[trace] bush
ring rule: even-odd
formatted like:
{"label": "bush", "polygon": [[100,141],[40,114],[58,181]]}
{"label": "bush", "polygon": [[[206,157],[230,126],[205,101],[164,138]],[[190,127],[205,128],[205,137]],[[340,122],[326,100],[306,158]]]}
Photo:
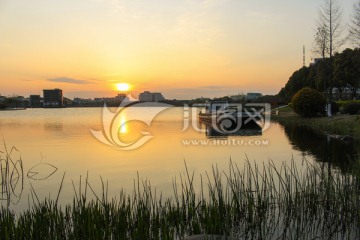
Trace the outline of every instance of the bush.
{"label": "bush", "polygon": [[354,115],[358,113],[360,109],[360,103],[356,102],[350,102],[344,106],[344,112],[349,114]]}
{"label": "bush", "polygon": [[342,111],[342,112],[346,112],[344,110],[347,105],[351,103],[359,103],[360,105],[360,100],[340,100],[342,101],[337,101],[337,103]]}
{"label": "bush", "polygon": [[324,113],[326,101],[324,95],[318,91],[314,89],[308,88],[310,87],[305,87],[296,93],[292,99],[292,106],[294,111],[300,115],[306,117],[312,117],[316,116],[320,113]]}

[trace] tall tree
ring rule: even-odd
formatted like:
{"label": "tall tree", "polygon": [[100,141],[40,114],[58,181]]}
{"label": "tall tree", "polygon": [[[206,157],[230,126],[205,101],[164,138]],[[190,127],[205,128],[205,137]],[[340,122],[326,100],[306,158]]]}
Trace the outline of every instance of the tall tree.
{"label": "tall tree", "polygon": [[285,86],[285,94],[286,92],[285,99],[287,101],[291,101],[292,97],[300,90],[305,87],[309,86],[308,82],[309,68],[307,67],[302,67],[302,68],[293,73],[293,74],[289,79],[286,85]]}
{"label": "tall tree", "polygon": [[[325,51],[324,57],[333,58],[334,53],[338,52],[341,47],[344,43],[344,36],[343,38],[344,27],[342,19],[343,15],[343,12],[338,0],[323,0],[323,2],[319,9],[318,18],[316,22],[317,35],[320,35],[320,39],[325,46],[321,46]],[[316,38],[315,43],[316,45]]]}
{"label": "tall tree", "polygon": [[321,58],[325,59],[329,52],[329,47],[328,45],[329,41],[327,31],[328,30],[324,27],[326,26],[318,26],[315,36],[314,44],[313,48],[313,52],[314,52],[316,56],[320,56]]}
{"label": "tall tree", "polygon": [[355,99],[357,94],[357,91],[360,87],[360,48],[357,48],[353,50],[351,60],[351,75],[349,84],[351,85],[351,89],[353,94],[353,99]]}
{"label": "tall tree", "polygon": [[355,46],[360,47],[360,1],[355,4],[354,5],[354,9],[352,18],[349,31],[350,34],[349,35],[351,41]]}
{"label": "tall tree", "polygon": [[[316,28],[317,32],[315,36],[315,42],[314,48],[319,51],[314,51],[315,53],[320,51],[323,59],[329,58],[329,64],[330,74],[329,78],[325,83],[325,91],[327,91],[327,95],[328,103],[330,103],[332,95],[333,81],[333,71],[332,67],[333,63],[333,57],[335,53],[339,51],[344,42],[343,31],[344,33],[344,27],[342,19],[343,12],[338,0],[323,0],[323,2],[319,9],[318,18],[316,22]],[[331,106],[329,104],[328,108],[328,115],[331,116],[330,110]]]}
{"label": "tall tree", "polygon": [[339,96],[340,100],[342,97],[342,93],[345,88],[345,87],[354,85],[357,90],[357,81],[355,81],[356,77],[356,70],[352,59],[354,55],[353,50],[349,49],[345,49],[341,54],[336,54],[334,58],[334,88],[335,86],[338,90],[339,92]]}

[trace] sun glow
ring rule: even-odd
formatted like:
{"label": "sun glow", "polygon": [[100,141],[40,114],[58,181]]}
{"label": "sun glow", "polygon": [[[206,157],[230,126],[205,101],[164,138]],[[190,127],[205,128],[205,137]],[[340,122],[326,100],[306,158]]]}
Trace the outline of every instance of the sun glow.
{"label": "sun glow", "polygon": [[130,89],[130,85],[126,83],[117,83],[116,85],[116,89],[119,91],[129,91]]}

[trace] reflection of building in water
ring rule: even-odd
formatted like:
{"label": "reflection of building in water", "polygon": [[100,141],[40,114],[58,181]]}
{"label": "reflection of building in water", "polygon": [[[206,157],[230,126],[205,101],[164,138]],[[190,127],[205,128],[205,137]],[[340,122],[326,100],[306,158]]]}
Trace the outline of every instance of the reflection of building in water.
{"label": "reflection of building in water", "polygon": [[144,92],[139,94],[139,100],[143,102],[157,102],[165,99],[161,93],[152,93],[148,91],[144,91]]}
{"label": "reflection of building in water", "polygon": [[53,119],[55,120],[47,119],[49,120],[45,120],[44,125],[44,130],[49,131],[62,131],[63,129],[63,123],[58,120]]}
{"label": "reflection of building in water", "polygon": [[64,105],[63,94],[61,89],[54,89],[50,90],[43,90],[43,95],[44,99],[43,101],[43,105],[45,108],[58,107],[63,107]]}

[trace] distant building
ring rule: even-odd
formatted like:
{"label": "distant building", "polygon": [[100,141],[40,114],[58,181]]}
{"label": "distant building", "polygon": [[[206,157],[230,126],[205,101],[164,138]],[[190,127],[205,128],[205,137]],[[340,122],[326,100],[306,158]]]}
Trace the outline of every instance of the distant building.
{"label": "distant building", "polygon": [[62,90],[60,89],[53,89],[51,90],[43,90],[43,105],[45,108],[58,107],[64,107],[64,103]]}
{"label": "distant building", "polygon": [[201,96],[200,98],[193,99],[192,101],[196,103],[205,103],[205,102],[210,100],[210,98],[206,98]]}
{"label": "distant building", "polygon": [[94,102],[96,103],[100,103],[104,104],[102,103],[111,104],[115,104],[116,102],[116,101],[115,97],[104,97],[100,98],[94,98]]}
{"label": "distant building", "polygon": [[86,99],[80,98],[76,97],[78,98],[74,98],[73,101],[73,102],[77,104],[88,103],[92,102],[92,99],[90,98]]}
{"label": "distant building", "polygon": [[335,100],[355,100],[359,98],[360,94],[360,88],[355,89],[354,90],[350,84],[347,84],[342,90],[340,93],[338,88],[332,88],[332,98]]}
{"label": "distant building", "polygon": [[261,93],[247,93],[246,98],[247,102],[248,100],[252,100],[263,96],[262,95]]}
{"label": "distant building", "polygon": [[238,95],[234,95],[230,96],[231,99],[235,101],[243,100],[247,97],[243,94],[236,94]]}
{"label": "distant building", "polygon": [[[114,106],[118,105],[127,98],[126,94],[118,94],[118,95],[114,97],[110,97],[94,98],[95,99],[87,102],[89,103],[93,102],[93,105],[97,105],[99,106],[104,104],[104,103],[108,105],[109,106]],[[82,101],[78,103],[82,104],[86,102]],[[74,99],[75,102],[78,102],[78,100],[79,99]]]}
{"label": "distant building", "polygon": [[115,101],[119,103],[121,102],[126,98],[126,94],[119,94],[115,97]]}
{"label": "distant building", "polygon": [[39,108],[43,106],[42,97],[41,99],[40,95],[30,95],[29,99],[29,103],[31,108]]}
{"label": "distant building", "polygon": [[63,101],[64,107],[70,107],[74,106],[74,101],[65,97],[63,97]]}
{"label": "distant building", "polygon": [[330,58],[314,58],[312,63],[310,63],[310,66],[313,66],[317,64],[322,61],[329,59]]}
{"label": "distant building", "polygon": [[139,100],[143,102],[157,102],[162,100],[166,100],[165,99],[161,93],[152,93],[148,91],[144,91],[144,92],[139,94]]}

